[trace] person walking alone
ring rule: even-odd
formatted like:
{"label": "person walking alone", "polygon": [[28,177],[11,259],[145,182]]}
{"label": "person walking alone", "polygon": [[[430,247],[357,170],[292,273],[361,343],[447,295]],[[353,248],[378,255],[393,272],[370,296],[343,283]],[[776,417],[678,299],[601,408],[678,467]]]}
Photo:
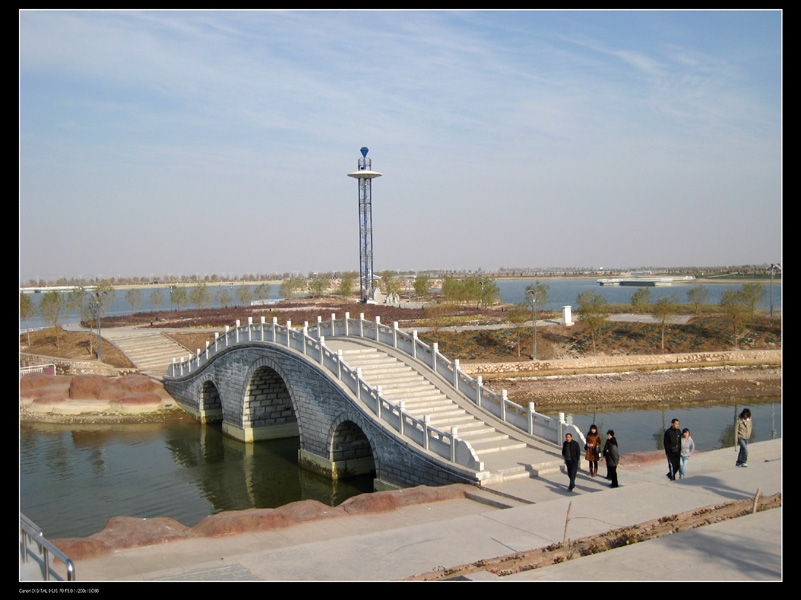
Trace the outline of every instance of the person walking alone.
{"label": "person walking alone", "polygon": [[752,430],[751,411],[746,407],[740,414],[735,423],[735,449],[739,449],[736,466],[741,467],[747,467],[748,451],[748,441],[751,436]]}
{"label": "person walking alone", "polygon": [[598,462],[600,458],[600,452],[601,440],[600,435],[595,424],[593,424],[587,434],[585,447],[586,453],[585,457],[589,464],[589,473],[591,477],[597,476],[598,468]]}
{"label": "person walking alone", "polygon": [[615,488],[619,487],[617,473],[617,468],[619,461],[619,450],[617,441],[615,437],[614,431],[610,429],[607,432],[607,439],[603,451],[606,462],[607,470],[607,478],[611,480],[610,488]]}
{"label": "person walking alone", "polygon": [[581,450],[577,441],[573,440],[572,434],[569,433],[565,435],[566,440],[563,444],[562,453],[569,478],[569,482],[568,491],[572,491],[575,486],[575,480],[578,470]]}
{"label": "person walking alone", "polygon": [[686,476],[686,466],[689,458],[693,453],[695,449],[694,442],[690,436],[690,430],[686,428],[682,430],[680,458],[679,478],[682,479]]}
{"label": "person walking alone", "polygon": [[667,458],[669,469],[667,476],[670,480],[675,480],[680,467],[681,445],[681,433],[678,419],[673,419],[669,428],[665,431],[664,438],[664,447]]}

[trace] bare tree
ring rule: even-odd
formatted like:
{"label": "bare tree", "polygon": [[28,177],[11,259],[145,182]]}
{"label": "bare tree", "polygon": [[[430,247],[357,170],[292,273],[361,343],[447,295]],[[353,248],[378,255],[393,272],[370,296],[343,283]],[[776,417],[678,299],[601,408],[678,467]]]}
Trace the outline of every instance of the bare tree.
{"label": "bare tree", "polygon": [[720,305],[722,309],[731,322],[733,329],[733,339],[735,347],[737,347],[744,327],[753,316],[756,311],[756,304],[764,297],[765,291],[761,284],[745,284],[738,290],[728,290],[721,296]]}
{"label": "bare tree", "polygon": [[39,306],[39,310],[43,318],[52,324],[54,331],[55,342],[57,350],[60,346],[59,341],[59,326],[62,312],[66,305],[64,298],[58,291],[49,291],[44,294]]}
{"label": "bare tree", "polygon": [[651,307],[651,313],[661,324],[661,350],[665,350],[665,335],[667,324],[671,316],[676,314],[678,307],[678,296],[674,293],[673,295],[659,298]]}
{"label": "bare tree", "polygon": [[424,298],[428,298],[430,295],[430,279],[427,275],[421,274],[417,275],[414,281],[414,286],[415,294],[420,297]]}
{"label": "bare tree", "polygon": [[175,305],[180,312],[187,303],[188,301],[188,296],[185,288],[177,285],[171,288],[170,297],[170,302]]}
{"label": "bare tree", "polygon": [[220,288],[216,293],[215,297],[218,304],[222,307],[227,307],[231,302],[231,296],[226,288]]}
{"label": "bare tree", "polygon": [[141,290],[137,288],[133,288],[126,291],[125,295],[125,299],[131,308],[131,314],[133,315],[137,307],[140,306],[143,300]]}
{"label": "bare tree", "polygon": [[589,291],[579,293],[577,300],[578,311],[581,321],[586,323],[591,333],[593,352],[596,352],[596,332],[606,320],[609,313],[607,303],[604,297],[600,294]]}
{"label": "bare tree", "polygon": [[524,331],[526,331],[531,320],[531,314],[526,303],[521,303],[516,304],[511,310],[506,313],[506,319],[512,326],[517,338],[517,350],[518,358],[521,358],[521,337]]}
{"label": "bare tree", "polygon": [[19,312],[21,318],[25,319],[26,324],[27,342],[30,347],[30,331],[29,320],[35,315],[35,309],[32,299],[26,294],[20,293]]}
{"label": "bare tree", "polygon": [[631,298],[631,302],[634,312],[639,314],[644,313],[651,302],[651,288],[643,287],[634,292]]}
{"label": "bare tree", "polygon": [[156,308],[156,312],[158,312],[159,308],[164,304],[165,300],[164,294],[160,288],[155,288],[151,293],[149,297],[151,304]]}
{"label": "bare tree", "polygon": [[353,293],[357,276],[356,272],[347,272],[342,274],[337,290],[339,295],[346,297],[350,297]]}
{"label": "bare tree", "polygon": [[190,301],[193,303],[196,308],[202,309],[208,306],[211,301],[211,295],[205,283],[201,283],[192,288],[189,294]]}
{"label": "bare tree", "polygon": [[701,306],[707,302],[708,298],[708,289],[702,285],[688,289],[688,298],[690,302],[695,305],[695,311],[698,315]]}
{"label": "bare tree", "polygon": [[84,310],[84,305],[86,301],[87,295],[85,288],[81,286],[72,290],[68,295],[66,300],[68,310],[73,310],[77,313],[79,321],[82,318]]}

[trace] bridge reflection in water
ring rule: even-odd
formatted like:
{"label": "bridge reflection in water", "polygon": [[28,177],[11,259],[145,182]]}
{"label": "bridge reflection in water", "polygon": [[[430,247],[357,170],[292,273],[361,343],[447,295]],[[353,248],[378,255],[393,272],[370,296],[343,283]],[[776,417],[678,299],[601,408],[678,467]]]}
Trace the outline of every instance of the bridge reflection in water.
{"label": "bridge reflection in water", "polygon": [[298,436],[300,441],[299,460],[301,466],[338,479],[375,471],[377,489],[462,482],[487,485],[521,477],[531,477],[562,468],[561,442],[567,432],[583,443],[581,430],[559,418],[538,414],[532,405],[523,408],[485,387],[480,377],[474,379],[460,370],[458,361],[450,361],[439,353],[437,344],[427,345],[412,334],[363,318],[351,319],[347,312],[343,318],[318,319],[316,325],[293,328],[291,323],[238,323],[194,355],[173,363],[163,383],[178,403],[202,422],[221,421],[224,433],[242,441]]}
{"label": "bridge reflection in water", "polygon": [[373,491],[373,478],[368,475],[345,480],[332,480],[297,466],[299,440],[294,438],[245,443],[223,435],[219,424],[199,425],[189,422],[170,423],[86,425],[22,424],[20,428],[20,505],[31,519],[44,530],[48,539],[89,536],[102,530],[110,518],[122,516],[145,518],[170,517],[191,528],[206,516],[223,511],[277,507],[300,500],[315,500],[334,507],[355,495]]}

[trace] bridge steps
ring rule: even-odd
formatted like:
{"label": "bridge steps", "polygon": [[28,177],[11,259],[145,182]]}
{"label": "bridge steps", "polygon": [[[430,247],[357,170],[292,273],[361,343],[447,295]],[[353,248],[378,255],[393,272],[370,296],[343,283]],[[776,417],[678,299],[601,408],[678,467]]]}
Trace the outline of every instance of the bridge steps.
{"label": "bridge steps", "polygon": [[[456,426],[459,437],[469,442],[481,459],[486,455],[527,448],[525,442],[510,439],[508,435],[499,431],[483,422],[459,406],[420,373],[401,361],[376,349],[370,348],[350,349],[332,340],[327,342],[328,347],[343,349],[343,360],[352,369],[360,368],[364,380],[374,387],[381,386],[382,395],[393,403],[403,401],[405,410],[419,419],[429,416],[431,426],[447,431]],[[521,476],[529,477],[529,473],[525,472]]]}
{"label": "bridge steps", "polygon": [[118,348],[140,371],[153,376],[161,376],[166,374],[169,366],[172,362],[173,358],[184,357],[190,353],[186,348],[160,332],[148,333],[135,333],[125,334],[108,330],[108,333],[104,332],[104,337]]}

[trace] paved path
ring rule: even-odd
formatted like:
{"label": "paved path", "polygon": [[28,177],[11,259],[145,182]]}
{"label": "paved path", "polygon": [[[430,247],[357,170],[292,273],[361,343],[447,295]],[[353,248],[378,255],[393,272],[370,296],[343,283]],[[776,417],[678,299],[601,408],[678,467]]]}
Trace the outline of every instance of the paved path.
{"label": "paved path", "polygon": [[[753,496],[759,488],[765,497],[781,491],[781,439],[752,444],[748,468],[734,468],[735,450],[729,449],[695,454],[690,461],[688,478],[669,483],[664,461],[620,467],[621,488],[609,489],[604,479],[580,476],[575,493],[565,491],[566,475],[558,474],[544,478],[513,481],[500,487],[505,493],[534,502],[503,509],[465,500],[430,503],[383,514],[343,517],[266,532],[257,532],[212,539],[196,539],[118,551],[103,557],[77,563],[78,581],[393,581],[444,567],[450,567],[542,547],[562,541],[567,510],[571,507],[568,537],[575,539],[676,513]],[[501,578],[486,571],[465,578],[476,581],[550,580],[589,581],[775,581],[782,580],[782,509],[775,509],[535,570]]]}

